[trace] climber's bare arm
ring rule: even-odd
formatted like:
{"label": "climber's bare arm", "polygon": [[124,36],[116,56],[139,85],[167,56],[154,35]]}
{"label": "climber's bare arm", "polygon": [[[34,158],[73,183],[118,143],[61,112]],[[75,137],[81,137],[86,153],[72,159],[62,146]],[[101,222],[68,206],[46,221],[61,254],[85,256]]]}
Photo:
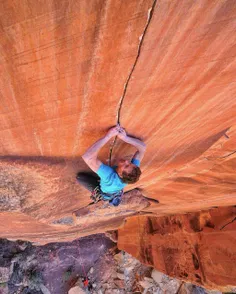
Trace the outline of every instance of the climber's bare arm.
{"label": "climber's bare arm", "polygon": [[90,168],[95,172],[98,170],[102,162],[97,158],[100,150],[110,139],[118,134],[118,131],[116,127],[112,127],[105,136],[93,144],[82,156],[83,159]]}
{"label": "climber's bare arm", "polygon": [[140,161],[141,162],[144,156],[146,149],[143,150],[139,151],[138,151],[134,154],[133,159],[136,159]]}
{"label": "climber's bare arm", "polygon": [[139,150],[135,152],[137,153],[135,153],[133,158],[140,160],[138,161],[142,161],[142,160],[146,151],[146,144],[140,140],[138,139],[127,136],[126,137],[124,140],[125,142],[130,144],[132,145],[138,149]]}
{"label": "climber's bare arm", "polygon": [[146,150],[146,144],[140,140],[139,139],[128,136],[123,128],[120,127],[120,130],[118,136],[121,139],[125,142],[132,145],[138,149],[138,150],[135,154],[133,158],[138,159],[140,162],[143,158]]}

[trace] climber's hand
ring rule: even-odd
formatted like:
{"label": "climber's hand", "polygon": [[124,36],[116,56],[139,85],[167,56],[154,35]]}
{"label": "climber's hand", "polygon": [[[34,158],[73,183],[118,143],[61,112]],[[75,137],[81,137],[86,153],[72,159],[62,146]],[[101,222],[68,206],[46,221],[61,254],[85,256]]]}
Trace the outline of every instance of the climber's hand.
{"label": "climber's hand", "polygon": [[125,129],[121,127],[119,127],[119,132],[117,136],[119,136],[117,137],[123,140],[127,137],[127,135]]}
{"label": "climber's hand", "polygon": [[119,133],[119,132],[116,126],[111,128],[110,127],[109,131],[108,131],[106,136],[110,138],[111,138],[118,135]]}
{"label": "climber's hand", "polygon": [[119,132],[123,129],[125,129],[119,125],[121,124],[119,124],[118,123],[116,127]]}

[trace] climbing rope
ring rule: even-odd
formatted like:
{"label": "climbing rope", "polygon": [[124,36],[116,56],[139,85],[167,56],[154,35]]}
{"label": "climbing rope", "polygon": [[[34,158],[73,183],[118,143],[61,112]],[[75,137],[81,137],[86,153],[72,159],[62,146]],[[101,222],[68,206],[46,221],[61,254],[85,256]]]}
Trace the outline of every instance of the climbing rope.
{"label": "climbing rope", "polygon": [[87,287],[89,283],[89,282],[86,271],[85,270],[84,265],[81,258],[80,244],[78,239],[78,251],[79,255],[80,263],[82,267],[82,270],[84,275],[84,279],[83,281],[84,287]]}
{"label": "climbing rope", "polygon": [[89,286],[89,280],[86,273],[83,262],[82,263],[81,254],[80,248],[79,241],[78,239],[78,245],[77,249],[78,247],[79,256],[79,260],[73,256],[71,255],[69,256],[78,261],[79,261],[82,268],[83,276],[84,274],[82,281],[85,288],[88,288]]}

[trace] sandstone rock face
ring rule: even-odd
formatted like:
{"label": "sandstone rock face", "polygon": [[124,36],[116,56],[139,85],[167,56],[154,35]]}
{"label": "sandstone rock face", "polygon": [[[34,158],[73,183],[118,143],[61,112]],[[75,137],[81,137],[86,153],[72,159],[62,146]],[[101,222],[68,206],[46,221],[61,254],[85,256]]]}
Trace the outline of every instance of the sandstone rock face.
{"label": "sandstone rock face", "polygon": [[[15,240],[20,239],[32,241],[36,244],[45,244],[50,242],[65,241],[70,241],[74,240],[76,235],[84,236],[100,232],[108,231],[116,228],[123,224],[126,217],[131,217],[149,206],[149,201],[143,196],[139,190],[135,189],[123,195],[121,203],[118,207],[111,206],[108,202],[101,201],[91,205],[91,200],[88,192],[85,193],[76,183],[76,179],[71,176],[69,171],[67,176],[66,173],[67,167],[64,161],[58,160],[54,164],[48,164],[48,170],[44,169],[44,163],[37,161],[26,162],[21,160],[17,160],[13,162],[11,159],[10,163],[13,168],[8,168],[9,173],[3,173],[2,175],[5,181],[5,195],[9,195],[12,190],[15,194],[1,198],[2,202],[0,208],[0,223],[1,237]],[[65,178],[60,178],[61,168],[65,171]],[[80,203],[80,198],[83,194],[87,196]],[[19,173],[21,181],[17,184],[17,177]],[[68,194],[65,195],[65,189]],[[37,186],[36,190],[33,189]]]}
{"label": "sandstone rock face", "polygon": [[[206,1],[178,0],[80,1],[49,0],[45,1],[10,0],[1,2],[0,9],[0,178],[0,236],[12,239],[22,238],[40,244],[56,241],[65,241],[98,232],[115,229],[123,224],[125,218],[138,212],[162,216],[162,220],[145,216],[128,220],[127,225],[120,231],[119,246],[149,264],[170,275],[212,288],[216,286],[226,290],[228,285],[235,285],[235,210],[223,208],[187,216],[169,217],[164,216],[236,204],[236,101],[235,97],[236,43],[235,30],[236,2],[228,0]],[[80,157],[89,146],[106,133],[106,129],[119,121],[129,133],[144,140],[147,145],[147,151],[141,166],[143,173],[140,181],[125,190],[140,187],[142,194],[132,196],[134,201],[124,203],[119,211],[99,204],[93,208],[87,206],[90,202],[89,193],[78,185],[75,179],[77,171],[88,169]],[[100,158],[107,164],[110,153],[112,160],[121,156],[130,159],[136,150],[118,140],[114,145],[107,144],[101,151]],[[141,195],[160,201],[148,204]]]}
{"label": "sandstone rock face", "polygon": [[[85,207],[90,203],[89,193],[78,185],[75,179],[76,173],[87,168],[80,157],[90,145],[106,133],[107,128],[119,122],[127,129],[128,133],[143,139],[147,145],[147,152],[141,166],[143,173],[140,182],[125,189],[142,188],[142,194],[160,201],[142,209],[147,212],[162,215],[206,209],[215,206],[235,205],[236,159],[235,143],[236,139],[235,28],[236,2],[228,0],[210,1],[131,0],[125,1],[100,0],[96,1],[74,1],[50,0],[43,3],[35,1],[17,0],[2,2],[0,9],[0,130],[1,134],[0,151],[0,236],[12,239],[21,238],[40,243],[62,240],[71,240],[83,235],[115,229],[121,225],[127,213],[112,221],[96,222],[87,229],[74,225],[73,212]],[[134,148],[117,140],[112,149],[112,160],[119,156],[132,157]],[[111,146],[107,144],[100,153],[101,159],[107,164]]]}
{"label": "sandstone rock face", "polygon": [[[235,74],[235,25],[236,1],[163,1],[140,0],[122,1],[48,1],[44,3],[16,0],[2,2],[0,21],[0,85],[1,89],[0,110],[1,153],[0,172],[0,231],[3,236],[13,238],[20,231],[26,239],[35,240],[35,235],[43,234],[36,240],[43,242],[42,238],[54,240],[66,232],[68,241],[78,236],[79,228],[67,234],[67,229],[58,226],[57,220],[62,218],[62,224],[72,225],[72,221],[68,214],[89,204],[89,193],[79,187],[75,180],[76,173],[86,167],[79,157],[91,144],[105,134],[106,129],[120,121],[130,134],[143,138],[148,147],[142,165],[143,174],[139,183],[128,188],[141,187],[144,195],[159,200],[159,204],[152,203],[145,211],[161,214],[170,214],[235,204],[235,157],[236,123]],[[135,149],[118,140],[112,148],[112,159],[122,155],[130,159]],[[110,148],[109,143],[100,153],[101,159],[106,163],[109,156]],[[119,227],[121,221],[108,228]]]}
{"label": "sandstone rock face", "polygon": [[[236,270],[235,266],[236,258],[236,220],[235,216],[236,212],[236,207],[227,207],[203,212],[174,216],[158,217],[145,217],[147,216],[134,217],[128,220],[123,228],[119,229],[118,238],[118,247],[126,251],[147,265],[155,267],[159,271],[163,272],[170,276],[208,288],[221,290],[225,292],[230,292],[235,290],[236,280]],[[154,272],[152,277],[156,280],[163,279]]]}

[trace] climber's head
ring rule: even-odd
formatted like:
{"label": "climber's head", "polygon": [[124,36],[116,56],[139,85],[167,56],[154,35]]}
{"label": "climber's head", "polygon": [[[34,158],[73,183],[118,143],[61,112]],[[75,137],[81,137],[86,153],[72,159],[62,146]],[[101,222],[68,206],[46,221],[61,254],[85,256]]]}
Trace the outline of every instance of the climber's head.
{"label": "climber's head", "polygon": [[139,167],[132,163],[128,160],[123,159],[119,159],[116,170],[118,174],[124,183],[128,184],[132,184],[138,181],[141,174],[141,171]]}

